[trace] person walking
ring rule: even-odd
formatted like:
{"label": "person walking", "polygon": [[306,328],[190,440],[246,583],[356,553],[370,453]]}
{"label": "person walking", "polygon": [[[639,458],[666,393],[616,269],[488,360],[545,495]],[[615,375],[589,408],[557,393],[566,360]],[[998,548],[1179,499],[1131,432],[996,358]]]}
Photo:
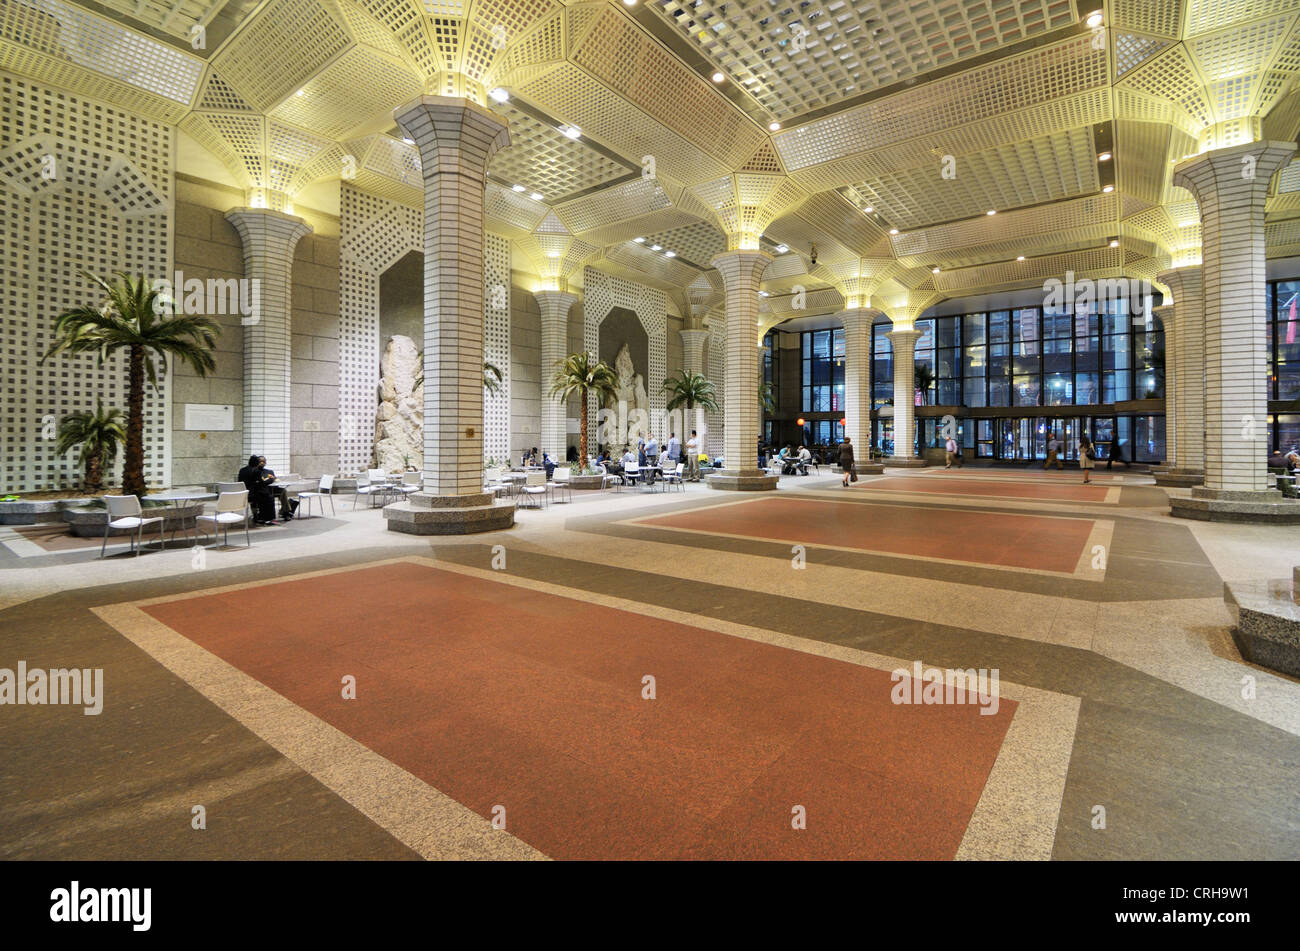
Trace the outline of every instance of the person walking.
{"label": "person walking", "polygon": [[1060,458],[1062,445],[1055,432],[1053,432],[1048,444],[1048,456],[1044,466],[1045,470],[1051,467],[1054,461],[1058,469],[1063,469],[1063,464]]}
{"label": "person walking", "polygon": [[839,461],[843,474],[842,485],[847,488],[851,480],[856,483],[857,479],[854,464],[854,451],[850,437],[845,436],[840,448]]}
{"label": "person walking", "polygon": [[958,458],[958,445],[954,436],[949,435],[945,443],[946,461],[945,469],[951,469],[954,461]]}
{"label": "person walking", "polygon": [[1095,467],[1096,457],[1095,448],[1086,433],[1081,433],[1078,440],[1080,463],[1080,467],[1083,472],[1083,484],[1090,484],[1090,471]]}

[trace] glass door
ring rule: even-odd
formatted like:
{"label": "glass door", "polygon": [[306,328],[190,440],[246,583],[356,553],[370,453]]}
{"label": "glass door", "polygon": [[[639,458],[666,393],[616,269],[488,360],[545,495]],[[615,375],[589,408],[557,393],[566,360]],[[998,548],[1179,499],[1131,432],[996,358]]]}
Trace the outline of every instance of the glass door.
{"label": "glass door", "polygon": [[978,419],[976,423],[976,455],[980,458],[994,458],[993,419]]}

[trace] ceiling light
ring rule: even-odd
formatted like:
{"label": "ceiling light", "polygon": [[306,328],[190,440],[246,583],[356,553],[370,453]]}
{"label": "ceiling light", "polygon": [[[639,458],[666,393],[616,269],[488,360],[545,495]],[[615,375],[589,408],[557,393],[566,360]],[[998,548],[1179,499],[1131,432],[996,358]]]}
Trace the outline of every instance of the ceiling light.
{"label": "ceiling light", "polygon": [[561,133],[567,137],[576,140],[581,136],[581,129],[575,126],[565,126],[560,128]]}
{"label": "ceiling light", "polygon": [[780,130],[780,124],[781,123],[774,121],[769,124],[769,130],[774,132]]}
{"label": "ceiling light", "polygon": [[499,103],[506,103],[509,99],[509,93],[504,87],[495,87],[489,91],[490,98]]}
{"label": "ceiling light", "polygon": [[657,251],[662,250],[662,246],[658,244],[651,244],[651,250]]}
{"label": "ceiling light", "polygon": [[531,199],[539,202],[543,200],[543,195],[538,192],[533,192],[529,195]]}
{"label": "ceiling light", "polygon": [[1019,255],[1016,260],[1020,262],[1022,262],[1026,260],[1025,256],[1023,255]]}
{"label": "ceiling light", "polygon": [[870,214],[874,212],[874,207],[870,205],[866,205],[863,209],[865,213]]}
{"label": "ceiling light", "polygon": [[626,6],[633,6],[636,4],[637,0],[622,0]]}
{"label": "ceiling light", "polygon": [[786,254],[789,250],[788,246],[784,244],[776,245],[776,252],[779,254]]}
{"label": "ceiling light", "polygon": [[1104,21],[1104,17],[1101,10],[1096,10],[1087,15],[1086,24],[1089,28],[1095,29],[1101,26]]}
{"label": "ceiling light", "polygon": [[512,185],[512,191],[517,193],[521,193],[525,191],[525,187],[519,184],[514,184],[516,185]]}
{"label": "ceiling light", "polygon": [[1116,248],[1120,245],[1118,239],[1112,239],[1109,244],[1109,247]]}
{"label": "ceiling light", "polygon": [[296,96],[301,97],[305,95],[305,89],[300,89],[296,91]]}
{"label": "ceiling light", "polygon": [[940,273],[940,267],[936,266],[932,268],[932,274],[936,274]]}
{"label": "ceiling light", "polygon": [[403,137],[402,141],[408,145],[414,145],[415,143],[413,138],[409,137]]}
{"label": "ceiling light", "polygon": [[676,256],[676,252],[671,250],[667,250],[669,251],[665,251],[665,257],[672,258]]}
{"label": "ceiling light", "polygon": [[896,228],[889,228],[889,235],[898,235],[900,230]]}
{"label": "ceiling light", "polygon": [[1103,193],[1109,193],[1113,192],[1114,188],[1113,184],[1107,184],[1102,188]]}
{"label": "ceiling light", "polygon": [[1098,155],[1098,160],[1102,162],[1109,161],[1112,157],[1112,153],[1109,151],[1104,151]]}
{"label": "ceiling light", "polygon": [[635,243],[644,244],[647,238],[643,237],[636,237],[634,240]]}
{"label": "ceiling light", "polygon": [[725,80],[725,76],[721,71],[713,72],[712,81],[715,83],[721,83]]}
{"label": "ceiling light", "polygon": [[769,292],[761,290],[759,293],[760,297],[766,298],[770,296]]}
{"label": "ceiling light", "polygon": [[985,213],[989,216],[993,216],[997,214],[996,209],[991,209]]}

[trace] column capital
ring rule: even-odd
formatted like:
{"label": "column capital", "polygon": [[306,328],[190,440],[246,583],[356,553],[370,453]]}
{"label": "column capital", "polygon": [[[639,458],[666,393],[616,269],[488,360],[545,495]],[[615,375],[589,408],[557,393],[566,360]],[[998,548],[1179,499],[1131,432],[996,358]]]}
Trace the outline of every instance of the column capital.
{"label": "column capital", "polygon": [[868,326],[872,325],[877,317],[885,315],[883,311],[875,308],[866,307],[845,308],[832,315],[846,327],[851,323],[857,324],[864,323]]}
{"label": "column capital", "polygon": [[716,255],[710,263],[720,272],[728,291],[746,281],[752,281],[756,286],[766,268],[773,260],[772,256],[760,250],[733,250]]}
{"label": "column capital", "polygon": [[1160,319],[1163,325],[1166,329],[1177,326],[1177,314],[1175,305],[1172,303],[1167,303],[1152,308],[1152,314]]}
{"label": "column capital", "polygon": [[224,217],[237,229],[246,252],[261,249],[271,242],[287,242],[290,252],[304,235],[313,233],[314,229],[303,218],[268,208],[235,207],[226,212]]}
{"label": "column capital", "polygon": [[567,315],[573,304],[579,300],[579,296],[572,292],[552,290],[535,291],[534,296],[538,303],[543,315],[554,314],[558,316],[563,316]]}
{"label": "column capital", "polygon": [[1172,292],[1174,304],[1183,302],[1186,298],[1199,299],[1202,295],[1203,268],[1197,264],[1163,271],[1157,275],[1157,280]]}
{"label": "column capital", "polygon": [[426,182],[433,176],[444,174],[459,174],[485,181],[487,167],[495,152],[510,145],[509,121],[469,99],[434,95],[424,95],[395,110],[394,117],[399,127],[413,139],[420,154],[423,175]]}
{"label": "column capital", "polygon": [[1290,161],[1296,150],[1296,143],[1265,140],[1206,152],[1178,163],[1173,170],[1173,184],[1189,190],[1201,206],[1224,190],[1239,191],[1244,182],[1250,195],[1262,198],[1266,193],[1274,173]]}
{"label": "column capital", "polygon": [[888,331],[887,335],[891,340],[895,346],[912,347],[921,335],[921,331],[911,328],[901,329]]}

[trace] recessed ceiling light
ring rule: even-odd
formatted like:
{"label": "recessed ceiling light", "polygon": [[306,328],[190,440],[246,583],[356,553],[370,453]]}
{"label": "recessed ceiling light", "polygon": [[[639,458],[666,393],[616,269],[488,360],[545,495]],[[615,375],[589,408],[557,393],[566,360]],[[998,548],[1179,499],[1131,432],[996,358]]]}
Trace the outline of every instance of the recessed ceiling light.
{"label": "recessed ceiling light", "polygon": [[940,273],[940,267],[936,266],[932,268],[932,274],[936,274]]}
{"label": "recessed ceiling light", "polygon": [[636,237],[633,242],[637,243],[644,244],[647,238],[643,237]]}
{"label": "recessed ceiling light", "polygon": [[889,228],[889,235],[895,235],[899,234],[899,229],[895,228]]}
{"label": "recessed ceiling light", "polygon": [[776,245],[776,250],[778,254],[786,254],[789,250],[788,246],[784,244]]}
{"label": "recessed ceiling light", "polygon": [[665,257],[672,258],[676,256],[676,252],[671,250],[667,250],[669,251],[665,251]]}
{"label": "recessed ceiling light", "polygon": [[1106,184],[1102,189],[1103,193],[1110,193],[1114,191],[1114,186],[1110,184]]}
{"label": "recessed ceiling light", "polygon": [[578,139],[581,135],[581,129],[575,126],[563,126],[560,130],[565,136],[571,139]]}
{"label": "recessed ceiling light", "polygon": [[408,145],[415,145],[414,139],[408,136],[409,137],[403,137],[402,141]]}
{"label": "recessed ceiling light", "polygon": [[535,201],[542,201],[543,197],[541,193],[537,192],[533,192],[530,194],[530,198]]}
{"label": "recessed ceiling light", "polygon": [[760,297],[766,298],[770,296],[769,292],[761,290],[759,293]]}
{"label": "recessed ceiling light", "polygon": [[512,185],[512,191],[517,193],[521,193],[525,191],[525,187],[519,184],[514,184],[516,185]]}
{"label": "recessed ceiling light", "polygon": [[1022,262],[1026,260],[1025,256],[1023,255],[1019,255],[1016,260]]}
{"label": "recessed ceiling light", "polygon": [[623,0],[624,4],[630,7],[636,4],[637,0]]}
{"label": "recessed ceiling light", "polygon": [[1118,239],[1112,239],[1108,245],[1112,248],[1116,248],[1120,245]]}
{"label": "recessed ceiling light", "polygon": [[997,214],[996,209],[991,209],[985,213],[989,216],[993,216]]}
{"label": "recessed ceiling light", "polygon": [[711,78],[714,83],[722,83],[725,79],[725,75],[720,71],[718,71],[713,73]]}
{"label": "recessed ceiling light", "polygon": [[489,95],[495,102],[502,103],[509,101],[509,93],[504,87],[495,87],[489,91]]}
{"label": "recessed ceiling light", "polygon": [[1086,23],[1089,28],[1095,29],[1104,23],[1104,16],[1101,10],[1095,10],[1088,15],[1086,19]]}
{"label": "recessed ceiling light", "polygon": [[658,244],[651,244],[651,250],[657,251],[662,250],[662,246]]}
{"label": "recessed ceiling light", "polygon": [[1104,151],[1098,155],[1098,160],[1102,162],[1109,161],[1112,157],[1112,153],[1109,151]]}
{"label": "recessed ceiling light", "polygon": [[305,89],[300,89],[296,91],[296,96],[301,97],[305,95]]}
{"label": "recessed ceiling light", "polygon": [[870,214],[874,212],[874,207],[870,205],[866,205],[863,209],[865,213]]}
{"label": "recessed ceiling light", "polygon": [[769,130],[774,132],[779,130],[781,126],[779,122],[774,121],[769,124]]}

